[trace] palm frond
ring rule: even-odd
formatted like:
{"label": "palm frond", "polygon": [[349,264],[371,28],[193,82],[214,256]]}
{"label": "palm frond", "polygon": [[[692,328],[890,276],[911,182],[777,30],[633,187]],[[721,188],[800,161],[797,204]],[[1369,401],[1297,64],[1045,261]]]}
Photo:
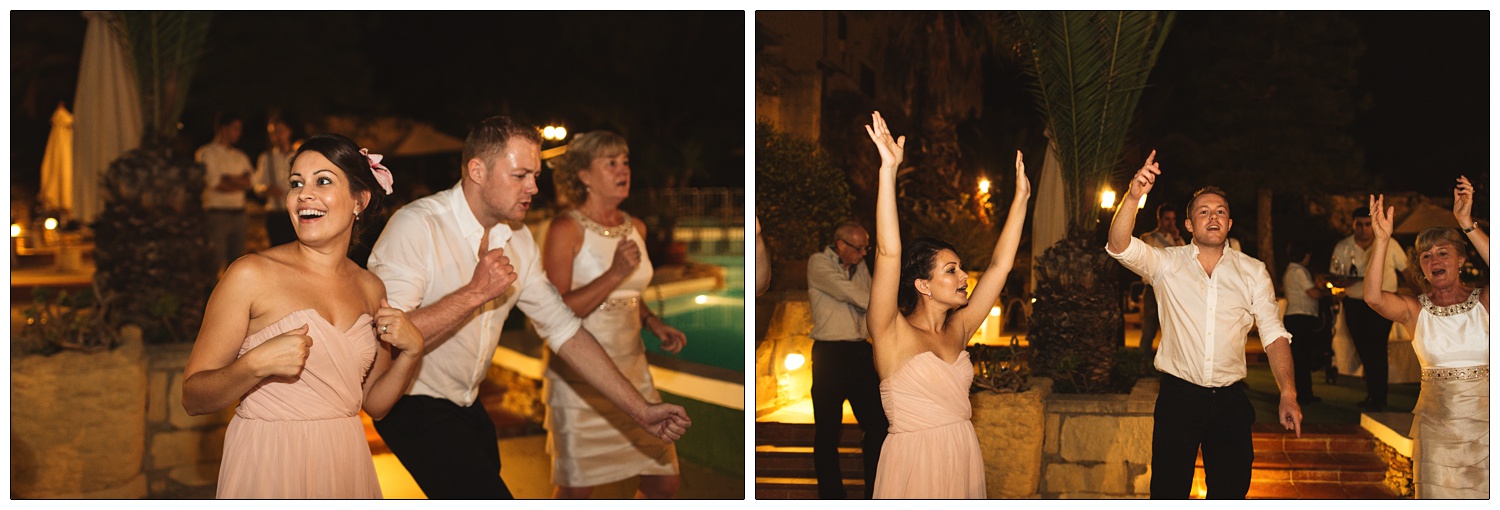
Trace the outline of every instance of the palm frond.
{"label": "palm frond", "polygon": [[1118,12],[1022,12],[1017,15],[1030,49],[1030,61],[1025,69],[1035,80],[1030,86],[1058,149],[1066,190],[1070,230],[1093,228],[1094,214],[1091,196],[1118,166],[1135,109],[1174,17],[1173,13]]}
{"label": "palm frond", "polygon": [[128,54],[135,70],[143,113],[146,117],[146,136],[170,137],[176,130],[177,121],[185,104],[189,85],[204,48],[213,13],[196,12],[127,11],[116,13],[114,26],[117,34],[128,47]]}

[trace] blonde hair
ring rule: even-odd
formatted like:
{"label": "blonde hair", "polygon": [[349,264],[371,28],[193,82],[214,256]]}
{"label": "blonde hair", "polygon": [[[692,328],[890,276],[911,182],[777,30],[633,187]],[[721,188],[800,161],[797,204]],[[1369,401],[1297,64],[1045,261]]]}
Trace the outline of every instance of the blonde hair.
{"label": "blonde hair", "polygon": [[559,206],[576,206],[581,204],[588,198],[588,191],[579,177],[579,172],[589,167],[593,160],[598,157],[612,157],[629,154],[628,146],[624,138],[613,132],[599,130],[579,134],[569,144],[564,154],[553,159],[548,163],[553,169],[553,181],[557,190]]}
{"label": "blonde hair", "polygon": [[1407,265],[1411,280],[1418,283],[1423,289],[1424,293],[1432,290],[1430,283],[1427,279],[1420,261],[1420,255],[1439,245],[1446,244],[1453,246],[1461,258],[1467,260],[1467,243],[1463,235],[1456,229],[1435,227],[1425,229],[1418,236],[1408,255],[1408,259],[1414,262]]}

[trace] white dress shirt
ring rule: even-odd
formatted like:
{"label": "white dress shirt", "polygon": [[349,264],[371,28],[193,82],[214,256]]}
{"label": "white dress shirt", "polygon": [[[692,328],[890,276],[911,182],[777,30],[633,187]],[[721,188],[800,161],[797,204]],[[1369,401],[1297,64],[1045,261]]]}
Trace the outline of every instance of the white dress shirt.
{"label": "white dress shirt", "polygon": [[1246,376],[1245,347],[1251,324],[1257,327],[1263,345],[1268,345],[1280,338],[1292,338],[1281,322],[1271,279],[1264,263],[1238,251],[1226,249],[1210,277],[1196,259],[1200,251],[1196,244],[1163,249],[1152,247],[1132,236],[1129,246],[1121,253],[1107,252],[1132,271],[1152,281],[1161,317],[1162,341],[1154,363],[1157,369],[1197,385],[1207,387],[1225,387],[1242,379]]}
{"label": "white dress shirt", "polygon": [[[1341,274],[1350,274],[1353,267],[1352,273],[1362,279],[1367,275],[1369,265],[1368,260],[1374,249],[1373,240],[1369,249],[1363,249],[1359,247],[1353,235],[1342,240],[1335,246],[1331,259],[1331,268],[1345,268]],[[1408,260],[1404,251],[1396,240],[1392,238],[1388,242],[1386,259],[1383,268],[1382,290],[1394,293],[1399,285],[1396,271],[1403,271],[1407,269]],[[1347,298],[1363,299],[1363,285],[1361,281],[1344,288]]]}
{"label": "white dress shirt", "polygon": [[[289,190],[290,160],[292,154],[279,151],[276,147],[272,146],[258,158],[256,172],[252,180],[258,187],[258,192],[271,188],[279,188],[284,192]],[[266,210],[271,211],[286,212],[286,193],[266,197]]]}
{"label": "white dress shirt", "polygon": [[[445,398],[461,406],[471,405],[477,397],[478,385],[485,376],[498,343],[503,324],[514,306],[527,315],[554,353],[581,328],[581,323],[542,272],[539,246],[524,224],[517,230],[502,222],[490,230],[489,247],[502,247],[519,278],[504,295],[481,306],[447,337],[427,337],[426,343],[444,342],[426,354],[408,394]],[[368,259],[368,268],[384,281],[390,306],[407,311],[436,302],[472,280],[483,229],[465,200],[461,184],[411,203],[394,212]]]}
{"label": "white dress shirt", "polygon": [[1319,315],[1319,304],[1318,299],[1307,295],[1307,290],[1313,288],[1315,284],[1310,272],[1306,267],[1296,262],[1290,262],[1283,278],[1283,286],[1287,302],[1286,315],[1306,315],[1315,317]]}
{"label": "white dress shirt", "polygon": [[202,194],[202,204],[205,210],[243,210],[245,205],[245,191],[222,192],[215,189],[222,176],[249,176],[254,172],[249,159],[241,150],[214,141],[197,149],[194,160],[205,165],[205,179],[206,185]]}

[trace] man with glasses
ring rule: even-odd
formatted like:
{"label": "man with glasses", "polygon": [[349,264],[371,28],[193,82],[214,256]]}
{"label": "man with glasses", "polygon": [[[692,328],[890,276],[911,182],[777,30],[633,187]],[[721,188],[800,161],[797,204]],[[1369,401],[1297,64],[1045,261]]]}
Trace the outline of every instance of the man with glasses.
{"label": "man with glasses", "polygon": [[834,244],[810,257],[807,265],[808,291],[813,325],[810,335],[815,341],[812,352],[812,396],[815,425],[814,462],[818,481],[819,497],[823,499],[844,499],[846,494],[839,462],[838,448],[842,431],[843,403],[847,399],[863,432],[862,451],[864,466],[864,498],[871,498],[878,459],[889,425],[882,406],[866,321],[866,310],[870,300],[871,276],[864,258],[871,248],[868,232],[857,223],[850,221],[837,226]]}

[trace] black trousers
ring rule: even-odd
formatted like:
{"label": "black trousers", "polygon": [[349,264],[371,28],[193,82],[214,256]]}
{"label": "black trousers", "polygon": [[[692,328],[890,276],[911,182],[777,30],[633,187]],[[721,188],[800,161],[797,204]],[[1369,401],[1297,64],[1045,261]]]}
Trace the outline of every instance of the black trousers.
{"label": "black trousers", "polygon": [[1362,299],[1344,299],[1343,304],[1352,341],[1363,366],[1363,376],[1367,389],[1367,397],[1369,402],[1383,406],[1387,403],[1388,385],[1388,354],[1389,336],[1392,325],[1392,321],[1386,319],[1372,309]]}
{"label": "black trousers", "polygon": [[847,399],[863,432],[862,447],[866,499],[871,498],[881,448],[888,432],[889,423],[883,408],[879,391],[879,378],[874,366],[872,345],[865,341],[815,341],[812,351],[812,384],[811,391],[815,424],[814,463],[820,499],[844,499],[847,495],[843,486],[838,451],[842,430],[842,403]]}
{"label": "black trousers", "polygon": [[1319,317],[1301,314],[1286,314],[1283,320],[1285,327],[1292,336],[1291,350],[1293,357],[1295,387],[1299,398],[1313,397],[1311,372],[1324,367],[1328,361],[1325,355],[1330,349],[1331,338],[1326,330],[1321,328],[1323,320]]}
{"label": "black trousers", "polygon": [[500,476],[501,463],[497,445],[498,438],[492,421],[480,402],[464,407],[445,399],[416,395],[406,395],[401,397],[383,419],[374,422],[375,429],[429,499],[514,499],[511,493]]}
{"label": "black trousers", "polygon": [[1250,428],[1255,419],[1255,411],[1244,391],[1245,385],[1243,381],[1222,388],[1209,388],[1196,385],[1162,372],[1160,390],[1154,412],[1151,471],[1151,499],[1187,499],[1190,495],[1198,451],[1201,445],[1208,499],[1244,499],[1249,489],[1254,452]]}

